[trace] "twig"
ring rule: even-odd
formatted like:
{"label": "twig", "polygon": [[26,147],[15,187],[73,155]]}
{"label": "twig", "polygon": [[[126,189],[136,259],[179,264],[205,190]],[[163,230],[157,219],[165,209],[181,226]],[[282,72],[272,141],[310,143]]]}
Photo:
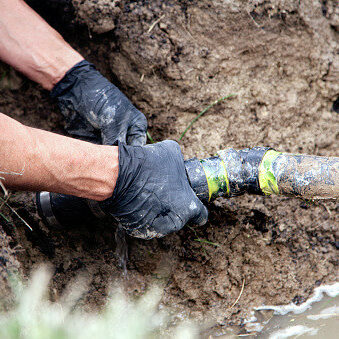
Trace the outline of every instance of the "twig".
{"label": "twig", "polygon": [[31,231],[33,231],[32,227],[19,215],[17,211],[8,204],[7,201],[0,197],[0,201],[1,199],[5,205],[22,221]]}
{"label": "twig", "polygon": [[26,250],[20,245],[16,245],[12,250],[15,252],[23,252]]}
{"label": "twig", "polygon": [[203,115],[211,108],[217,104],[223,101],[232,97],[236,96],[236,94],[231,94],[226,96],[225,96],[218,99],[209,105],[198,114],[191,122],[181,135],[179,139],[179,142],[184,137],[186,133],[199,118]]}
{"label": "twig", "polygon": [[231,309],[236,305],[240,298],[243,292],[245,284],[245,278],[243,281],[241,290],[239,295],[237,299],[236,300],[229,309]]}
{"label": "twig", "polygon": [[331,218],[332,214],[329,208],[325,203],[321,203],[321,205],[325,208]]}
{"label": "twig", "polygon": [[153,29],[165,16],[166,15],[162,15],[162,16],[152,23],[147,32],[148,33],[150,33]]}

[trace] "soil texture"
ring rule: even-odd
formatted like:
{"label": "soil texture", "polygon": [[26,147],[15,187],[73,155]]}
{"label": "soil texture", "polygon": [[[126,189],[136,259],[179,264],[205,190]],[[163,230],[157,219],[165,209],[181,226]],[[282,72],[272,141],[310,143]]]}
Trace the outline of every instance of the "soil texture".
{"label": "soil texture", "polygon": [[[193,0],[139,1],[75,0],[71,1],[27,1],[63,35],[65,39],[121,89],[148,118],[150,135],[157,141],[168,138],[177,140],[191,120],[210,103],[229,94],[237,95],[215,106],[196,122],[180,142],[185,158],[212,156],[218,149],[269,146],[281,151],[338,157],[339,131],[338,99],[339,95],[339,6],[336,0],[310,0],[197,1]],[[88,309],[99,309],[105,302],[109,287],[118,280],[130,295],[140,295],[153,283],[162,283],[164,287],[163,304],[170,307],[178,317],[189,316],[206,322],[215,335],[231,327],[238,333],[245,333],[244,322],[254,307],[263,304],[303,303],[311,294],[315,286],[336,281],[338,277],[338,202],[306,202],[294,198],[245,196],[227,200],[221,198],[208,206],[210,214],[208,224],[199,228],[186,227],[179,232],[158,240],[145,241],[129,238],[128,275],[123,277],[115,254],[114,226],[108,225],[57,232],[47,229],[37,217],[31,194],[15,192],[10,199],[10,205],[33,227],[32,232],[9,210],[4,212],[10,223],[0,216],[0,266],[1,278],[9,265],[27,275],[34,265],[49,262],[55,268],[51,290],[52,298],[57,299],[69,281],[81,273],[92,279],[83,305]],[[63,121],[56,105],[40,87],[4,65],[0,65],[0,111],[28,125],[63,133]]]}

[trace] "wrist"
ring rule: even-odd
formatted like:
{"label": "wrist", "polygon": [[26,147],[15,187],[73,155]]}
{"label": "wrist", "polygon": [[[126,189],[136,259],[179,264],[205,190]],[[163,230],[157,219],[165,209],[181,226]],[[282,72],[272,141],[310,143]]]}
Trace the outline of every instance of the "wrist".
{"label": "wrist", "polygon": [[70,49],[67,53],[63,54],[63,58],[54,60],[50,63],[46,65],[42,65],[43,72],[44,76],[39,83],[46,89],[50,91],[56,86],[58,82],[62,80],[62,79],[71,68],[78,63],[85,59],[74,50]]}
{"label": "wrist", "polygon": [[76,196],[99,201],[104,200],[112,196],[117,180],[119,169],[118,147],[98,145],[76,139],[62,136],[52,133],[29,128],[34,137],[35,150],[34,154],[36,158],[34,163],[36,163],[44,175],[40,176],[42,186],[38,190],[42,190]]}
{"label": "wrist", "polygon": [[119,173],[119,151],[118,146],[103,146],[99,146],[102,150],[100,155],[98,161],[96,161],[97,170],[94,169],[94,173],[96,174],[96,177],[100,176],[99,185],[95,187],[95,189],[89,191],[89,196],[86,196],[86,198],[99,201],[102,201],[112,197],[115,188]]}
{"label": "wrist", "polygon": [[57,163],[54,169],[58,166],[58,181],[56,184],[57,189],[52,190],[56,192],[67,194],[98,201],[102,201],[109,198],[113,195],[117,180],[119,171],[119,159],[117,146],[106,146],[98,145],[74,139],[67,138],[74,141],[73,149],[66,156],[61,153],[61,157],[67,159],[63,164],[63,167],[59,167]]}

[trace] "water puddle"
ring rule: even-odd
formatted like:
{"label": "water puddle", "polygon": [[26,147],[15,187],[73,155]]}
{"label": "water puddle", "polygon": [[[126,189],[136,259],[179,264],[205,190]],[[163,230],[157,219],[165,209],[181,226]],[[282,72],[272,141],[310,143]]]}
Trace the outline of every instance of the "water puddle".
{"label": "water puddle", "polygon": [[326,285],[316,288],[312,297],[302,304],[298,306],[292,303],[287,305],[279,306],[262,306],[257,308],[254,312],[252,318],[246,321],[246,328],[249,334],[240,335],[247,338],[279,339],[290,338],[314,338],[335,339],[339,338],[339,283],[331,285]]}

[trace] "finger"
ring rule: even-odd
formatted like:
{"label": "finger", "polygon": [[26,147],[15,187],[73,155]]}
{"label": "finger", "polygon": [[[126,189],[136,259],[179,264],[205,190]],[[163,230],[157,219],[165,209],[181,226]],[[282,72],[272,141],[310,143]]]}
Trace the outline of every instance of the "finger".
{"label": "finger", "polygon": [[104,129],[102,132],[102,141],[103,145],[115,145],[117,141],[119,141],[123,143],[126,143],[126,134],[125,132],[121,132],[117,135],[116,136],[116,131],[113,131],[108,129]]}
{"label": "finger", "polygon": [[148,229],[149,234],[151,234],[153,238],[154,237],[160,238],[173,232],[174,232],[178,231],[184,227],[185,223],[184,224],[182,220],[175,212],[171,211],[170,210],[167,214],[163,215],[159,215],[153,220],[152,224]]}
{"label": "finger", "polygon": [[82,140],[94,143],[99,144],[101,143],[101,139],[100,132],[99,132],[92,127],[89,123],[76,114],[69,114],[66,118],[66,125],[65,127],[66,131],[74,137]]}
{"label": "finger", "polygon": [[133,146],[144,146],[146,144],[147,138],[145,133],[144,135],[140,135],[130,136],[127,137],[127,144]]}
{"label": "finger", "polygon": [[137,146],[142,146],[146,144],[147,136],[146,138],[147,123],[146,125],[142,124],[136,124],[130,128],[127,134],[127,143],[128,145]]}
{"label": "finger", "polygon": [[181,219],[173,212],[170,212],[166,215],[158,215],[153,221],[151,225],[143,227],[133,229],[125,228],[129,235],[134,237],[143,239],[148,240],[155,238],[160,238],[165,236],[173,232],[178,231],[184,226]]}
{"label": "finger", "polygon": [[202,204],[198,198],[197,199],[197,204],[199,207],[197,210],[197,211],[193,217],[191,217],[190,221],[194,224],[200,226],[205,225],[208,219],[208,211],[206,207]]}

